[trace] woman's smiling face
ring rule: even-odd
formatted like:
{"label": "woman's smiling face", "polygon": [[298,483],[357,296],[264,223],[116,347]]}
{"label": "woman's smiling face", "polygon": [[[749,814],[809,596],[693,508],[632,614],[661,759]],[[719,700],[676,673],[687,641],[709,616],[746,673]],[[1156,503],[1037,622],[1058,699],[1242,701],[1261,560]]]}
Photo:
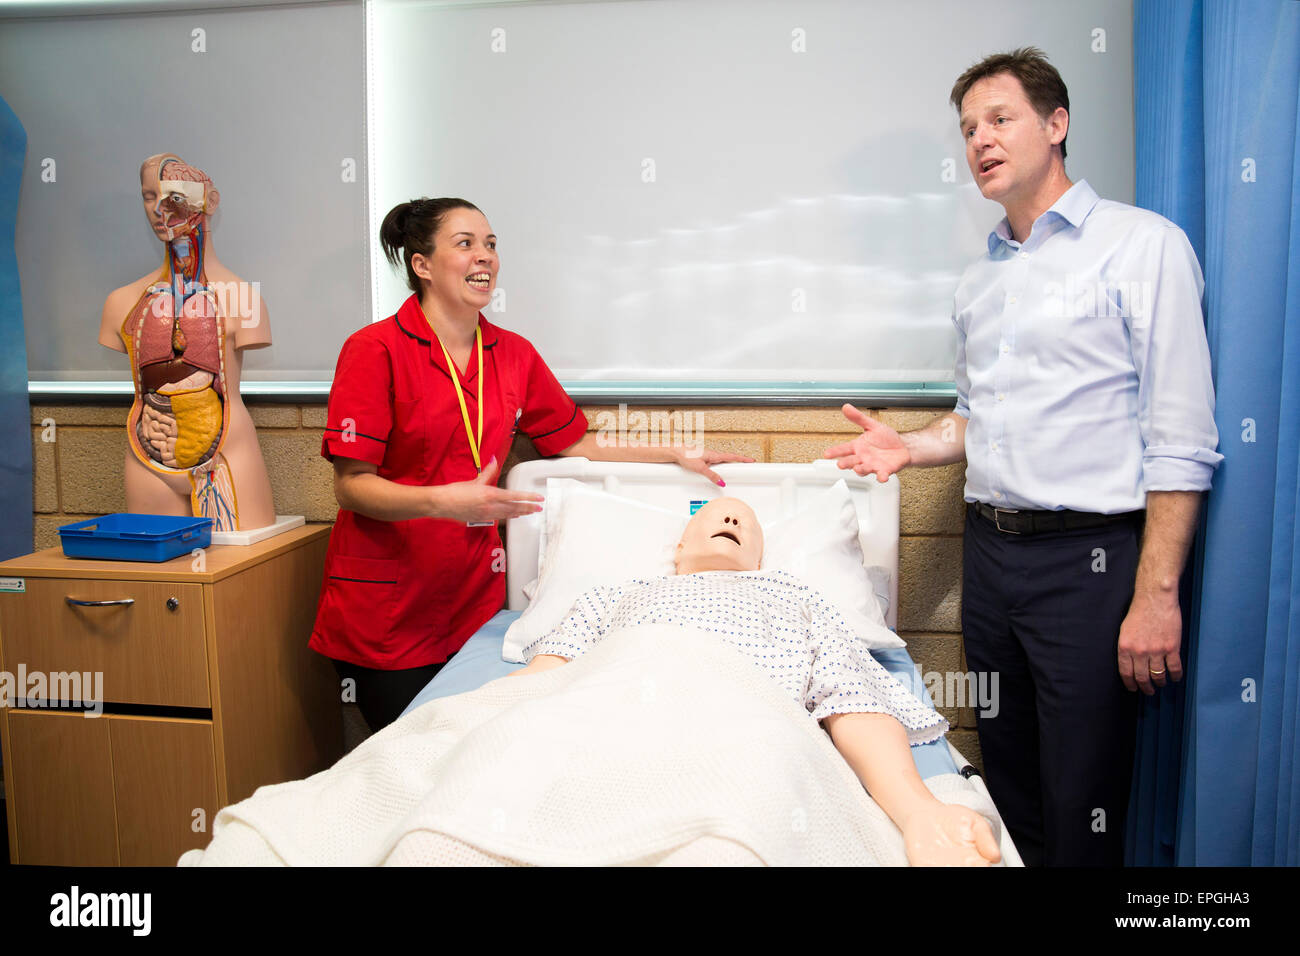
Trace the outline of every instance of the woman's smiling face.
{"label": "woman's smiling face", "polygon": [[418,254],[412,257],[412,266],[425,285],[425,293],[448,311],[461,311],[468,308],[476,312],[483,310],[490,302],[499,266],[495,237],[485,216],[476,209],[456,208],[445,213],[434,235],[432,253],[428,256]]}

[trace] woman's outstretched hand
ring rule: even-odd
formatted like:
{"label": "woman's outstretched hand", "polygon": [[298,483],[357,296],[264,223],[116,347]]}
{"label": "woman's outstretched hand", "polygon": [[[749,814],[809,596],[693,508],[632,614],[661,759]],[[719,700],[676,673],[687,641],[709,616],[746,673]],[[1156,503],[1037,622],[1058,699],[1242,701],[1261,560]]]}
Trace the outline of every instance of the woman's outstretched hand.
{"label": "woman's outstretched hand", "polygon": [[541,511],[542,495],[499,488],[493,484],[501,467],[494,456],[475,479],[434,487],[437,499],[435,516],[468,522],[486,522],[509,519]]}
{"label": "woman's outstretched hand", "polygon": [[725,487],[725,483],[710,466],[722,463],[733,462],[753,463],[754,458],[733,453],[715,451],[705,448],[701,449],[674,447],[672,451],[678,464],[685,469],[702,475],[718,486]]}

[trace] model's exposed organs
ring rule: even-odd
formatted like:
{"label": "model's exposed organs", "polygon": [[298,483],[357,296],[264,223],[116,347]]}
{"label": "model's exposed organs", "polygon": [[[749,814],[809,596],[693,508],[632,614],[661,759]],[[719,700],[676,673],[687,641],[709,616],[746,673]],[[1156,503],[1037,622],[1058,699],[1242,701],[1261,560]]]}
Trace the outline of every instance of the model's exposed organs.
{"label": "model's exposed organs", "polygon": [[[109,296],[120,302],[129,287],[132,296],[113,310],[134,302],[115,329],[131,364],[135,399],[128,417],[127,503],[132,509],[162,514],[184,513],[183,490],[188,484],[190,514],[212,518],[214,532],[265,526],[274,520],[271,491],[251,421],[238,399],[239,364],[230,364],[237,348],[269,344],[265,330],[244,340],[235,326],[227,340],[228,311],[218,289],[243,285],[214,258],[207,228],[221,197],[207,174],[170,153],[147,158],[140,168],[141,197],[151,230],[165,245],[163,269]],[[241,492],[251,490],[251,508],[241,523],[234,469],[239,470]],[[208,264],[220,281],[209,282]],[[255,299],[256,318],[265,318]],[[101,329],[101,342],[106,342],[107,325]],[[117,319],[106,312],[106,323]]]}
{"label": "model's exposed organs", "polygon": [[159,282],[149,288],[123,324],[124,337],[133,342],[132,355],[140,396],[129,427],[138,454],[165,469],[187,470],[210,461],[218,452],[226,425],[224,376],[223,372],[224,334],[212,294],[205,290],[188,295],[176,316],[172,288]]}

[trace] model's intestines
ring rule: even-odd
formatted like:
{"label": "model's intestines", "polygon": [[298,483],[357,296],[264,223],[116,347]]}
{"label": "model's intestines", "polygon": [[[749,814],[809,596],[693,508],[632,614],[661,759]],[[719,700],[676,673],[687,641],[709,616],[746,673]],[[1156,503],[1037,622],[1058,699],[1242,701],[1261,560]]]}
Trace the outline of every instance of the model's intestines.
{"label": "model's intestines", "polygon": [[[177,296],[178,282],[150,285],[123,325],[123,335],[129,339],[141,400],[133,431],[138,451],[154,463],[169,469],[190,469],[211,459],[219,449],[225,426],[224,329],[212,292],[176,272],[172,277],[185,283]],[[171,246],[191,244],[188,237],[172,241]],[[175,307],[183,296],[178,315]]]}

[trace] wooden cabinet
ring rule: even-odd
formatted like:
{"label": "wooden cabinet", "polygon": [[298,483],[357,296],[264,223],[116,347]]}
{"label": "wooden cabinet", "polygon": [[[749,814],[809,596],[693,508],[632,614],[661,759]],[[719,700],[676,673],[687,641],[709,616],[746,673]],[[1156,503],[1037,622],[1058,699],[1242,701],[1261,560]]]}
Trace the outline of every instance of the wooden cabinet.
{"label": "wooden cabinet", "polygon": [[[310,775],[331,765],[342,753],[338,680],[329,662],[307,648],[321,585],[329,527],[306,526],[249,547],[218,546],[160,564],[67,559],[58,548],[0,563],[0,669],[21,701],[1,700],[0,719],[11,862],[62,865],[172,865],[186,849],[206,846],[217,809],[248,797],[260,786]],[[102,715],[89,717],[72,707],[80,699],[102,698]]]}

